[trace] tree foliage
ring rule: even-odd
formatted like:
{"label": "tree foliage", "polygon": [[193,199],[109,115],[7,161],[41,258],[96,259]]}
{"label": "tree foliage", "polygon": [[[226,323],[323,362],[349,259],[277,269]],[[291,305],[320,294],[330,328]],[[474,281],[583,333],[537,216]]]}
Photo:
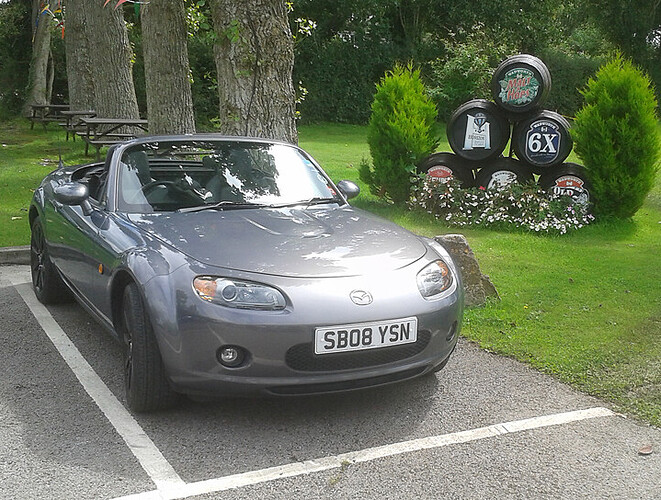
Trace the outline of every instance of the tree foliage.
{"label": "tree foliage", "polygon": [[0,119],[20,112],[25,98],[25,83],[28,77],[31,49],[31,15],[29,2],[0,3],[0,66],[2,70],[0,74]]}
{"label": "tree foliage", "polygon": [[618,55],[599,70],[595,78],[591,79],[584,91],[585,105],[577,114],[572,130],[575,141],[575,149],[589,171],[592,185],[592,197],[595,216],[624,218],[631,217],[640,209],[646,196],[653,187],[661,156],[661,140],[656,112],[657,103],[648,77],[628,60]]}
{"label": "tree foliage", "polygon": [[418,70],[413,70],[411,65],[407,66],[398,65],[380,81],[372,106],[372,113],[368,129],[368,142],[373,163],[373,170],[366,162],[361,165],[360,178],[369,185],[372,192],[381,196],[386,196],[396,203],[408,201],[411,184],[410,177],[415,174],[416,165],[436,148],[438,143],[433,131],[437,112],[435,106],[426,93]]}

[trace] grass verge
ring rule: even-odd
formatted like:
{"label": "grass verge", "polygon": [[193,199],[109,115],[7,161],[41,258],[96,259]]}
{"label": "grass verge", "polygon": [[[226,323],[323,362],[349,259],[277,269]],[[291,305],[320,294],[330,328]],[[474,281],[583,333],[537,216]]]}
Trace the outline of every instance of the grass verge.
{"label": "grass verge", "polygon": [[[463,335],[485,349],[523,361],[581,390],[613,402],[618,408],[661,427],[661,179],[637,215],[630,220],[593,225],[564,236],[541,236],[527,233],[472,229],[463,231],[479,259],[483,272],[490,275],[501,295],[502,301],[466,311]],[[32,191],[44,175],[55,168],[60,150],[67,165],[84,162],[83,143],[64,142],[64,132],[53,125],[31,131],[25,121],[17,121],[0,125],[0,219],[0,246],[28,244],[27,210]],[[358,179],[360,159],[369,157],[365,127],[333,124],[300,127],[300,142],[324,167],[334,180],[349,179],[360,183],[364,191],[353,204],[392,220],[419,234],[431,236],[455,231],[425,214],[390,205],[373,197]],[[449,150],[446,143],[439,150]]]}

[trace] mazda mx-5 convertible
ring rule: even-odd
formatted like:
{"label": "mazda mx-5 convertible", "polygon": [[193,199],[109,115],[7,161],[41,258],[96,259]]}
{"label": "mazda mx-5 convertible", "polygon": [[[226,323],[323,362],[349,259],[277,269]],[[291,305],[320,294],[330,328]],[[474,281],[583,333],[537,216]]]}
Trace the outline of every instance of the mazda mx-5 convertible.
{"label": "mazda mx-5 convertible", "polygon": [[73,295],[125,348],[125,382],[128,407],[139,412],[169,407],[183,394],[205,398],[232,394],[302,395],[359,389],[411,379],[443,368],[455,346],[463,313],[463,293],[459,273],[447,252],[439,244],[350,206],[347,200],[359,194],[358,186],[348,180],[335,184],[309,155],[295,146],[268,140],[202,135],[143,137],[110,147],[105,162],[59,168],[47,176],[36,191],[30,208],[32,281],[38,299],[49,304]]}

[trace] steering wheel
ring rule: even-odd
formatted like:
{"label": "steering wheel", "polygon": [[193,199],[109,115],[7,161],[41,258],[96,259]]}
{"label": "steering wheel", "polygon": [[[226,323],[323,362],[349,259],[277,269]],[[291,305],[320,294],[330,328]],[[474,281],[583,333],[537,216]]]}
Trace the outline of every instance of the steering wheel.
{"label": "steering wheel", "polygon": [[156,187],[161,185],[167,187],[168,189],[171,187],[175,187],[176,183],[172,181],[162,180],[154,180],[140,187],[140,191],[146,196],[150,192]]}

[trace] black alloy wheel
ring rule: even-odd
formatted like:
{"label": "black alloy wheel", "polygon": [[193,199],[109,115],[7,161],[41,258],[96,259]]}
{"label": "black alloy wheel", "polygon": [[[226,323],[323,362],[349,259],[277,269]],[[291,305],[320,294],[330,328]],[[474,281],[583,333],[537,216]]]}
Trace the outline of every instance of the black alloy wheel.
{"label": "black alloy wheel", "polygon": [[144,412],[167,409],[175,405],[179,399],[179,395],[172,390],[167,379],[163,363],[157,343],[138,288],[135,283],[130,283],[125,287],[123,295],[122,312],[123,333],[125,348],[124,368],[125,388],[128,405],[133,411]]}

